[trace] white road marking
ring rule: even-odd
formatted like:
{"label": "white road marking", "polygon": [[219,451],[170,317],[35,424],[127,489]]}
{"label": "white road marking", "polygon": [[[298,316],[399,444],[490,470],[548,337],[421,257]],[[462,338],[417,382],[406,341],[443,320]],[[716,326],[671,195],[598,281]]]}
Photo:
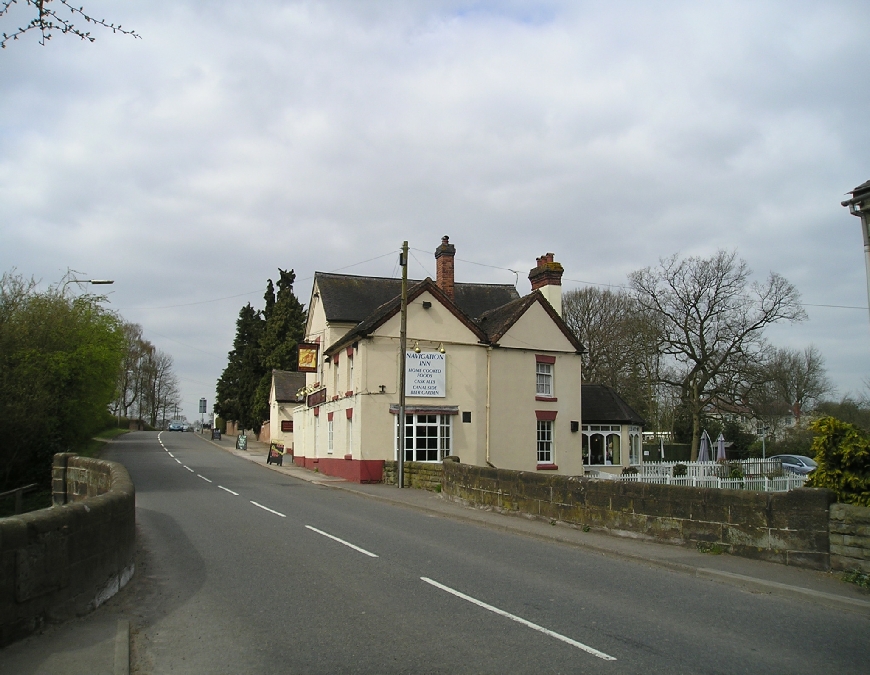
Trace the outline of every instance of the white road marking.
{"label": "white road marking", "polygon": [[207,482],[212,483],[213,481],[200,474],[198,474],[196,475]]}
{"label": "white road marking", "polygon": [[173,458],[176,456],[171,452],[170,452],[167,450],[168,455]]}
{"label": "white road marking", "polygon": [[540,632],[584,651],[603,660],[612,661],[618,660],[616,658],[579,642],[500,609],[469,596],[426,577],[420,579],[429,584],[487,610],[510,619],[532,629]]}
{"label": "white road marking", "polygon": [[250,502],[250,503],[264,510],[279,516],[286,519],[286,515],[271,509],[265,506],[253,501]]}
{"label": "white road marking", "polygon": [[235,496],[239,496],[239,493],[233,491],[223,486],[219,485],[218,486],[219,488]]}
{"label": "white road marking", "polygon": [[194,470],[186,465],[183,465],[185,469],[189,471],[190,472],[194,473]]}
{"label": "white road marking", "polygon": [[364,554],[370,557],[377,558],[379,556],[355,545],[330,534],[309,525],[305,525],[306,528],[333,540]]}
{"label": "white road marking", "polygon": [[175,458],[174,457],[175,461],[179,464],[183,464],[182,463],[179,459]]}

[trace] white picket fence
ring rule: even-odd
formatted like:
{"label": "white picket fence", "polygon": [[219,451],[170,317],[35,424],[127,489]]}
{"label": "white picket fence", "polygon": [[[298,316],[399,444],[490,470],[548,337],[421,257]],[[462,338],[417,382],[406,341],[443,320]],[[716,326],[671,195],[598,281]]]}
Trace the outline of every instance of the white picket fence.
{"label": "white picket fence", "polygon": [[[635,474],[617,475],[606,475],[602,472],[596,472],[598,477],[627,482],[639,482],[709,488],[783,492],[804,486],[807,478],[784,470],[778,460],[749,459],[724,463],[714,462],[671,462],[645,463],[634,467],[639,471]],[[744,477],[730,478],[732,469],[739,467]],[[685,467],[685,475],[674,476],[674,466]]]}

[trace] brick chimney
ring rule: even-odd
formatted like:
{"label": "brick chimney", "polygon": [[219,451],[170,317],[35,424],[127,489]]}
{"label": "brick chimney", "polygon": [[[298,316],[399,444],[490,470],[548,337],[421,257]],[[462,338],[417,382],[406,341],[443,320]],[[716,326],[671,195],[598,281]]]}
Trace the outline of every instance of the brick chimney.
{"label": "brick chimney", "polygon": [[454,300],[454,266],[455,246],[449,243],[449,236],[442,236],[442,244],[435,250],[436,266],[436,285],[452,300]]}
{"label": "brick chimney", "polygon": [[561,281],[564,270],[561,264],[554,261],[554,253],[546,253],[544,256],[537,258],[537,267],[530,271],[529,277],[532,287],[532,291],[539,290],[561,317],[562,313]]}

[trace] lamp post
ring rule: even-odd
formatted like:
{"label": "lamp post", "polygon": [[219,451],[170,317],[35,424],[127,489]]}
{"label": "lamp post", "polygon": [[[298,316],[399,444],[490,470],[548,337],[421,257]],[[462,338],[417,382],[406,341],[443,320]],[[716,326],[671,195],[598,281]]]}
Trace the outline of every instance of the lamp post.
{"label": "lamp post", "polygon": [[762,452],[762,457],[763,461],[766,460],[766,450],[765,441],[766,433],[771,428],[768,426],[761,426]]}
{"label": "lamp post", "polygon": [[861,225],[865,256],[865,267],[867,280],[868,302],[870,306],[870,180],[851,190],[852,199],[841,202],[844,207],[848,206],[851,214],[861,219]]}

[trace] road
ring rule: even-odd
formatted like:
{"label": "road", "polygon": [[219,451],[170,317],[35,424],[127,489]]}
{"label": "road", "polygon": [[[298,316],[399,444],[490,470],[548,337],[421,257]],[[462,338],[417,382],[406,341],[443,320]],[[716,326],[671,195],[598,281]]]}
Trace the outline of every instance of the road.
{"label": "road", "polygon": [[137,488],[137,514],[141,551],[131,602],[133,673],[758,673],[866,673],[870,655],[867,617],[788,598],[747,592],[734,587],[538,539],[498,531],[369,500],[341,490],[300,481],[234,457],[189,433],[132,433],[117,440],[107,458],[124,463]]}

